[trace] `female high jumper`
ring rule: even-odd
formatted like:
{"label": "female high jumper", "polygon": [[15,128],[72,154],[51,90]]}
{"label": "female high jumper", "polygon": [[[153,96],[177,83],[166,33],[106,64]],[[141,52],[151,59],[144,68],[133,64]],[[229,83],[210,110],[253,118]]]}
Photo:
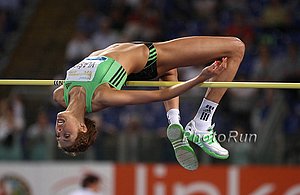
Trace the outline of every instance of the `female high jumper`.
{"label": "female high jumper", "polygon": [[[68,70],[64,85],[56,89],[53,94],[54,100],[67,109],[57,114],[56,127],[56,134],[59,148],[72,155],[84,151],[95,141],[97,133],[94,122],[85,117],[85,113],[100,111],[108,107],[135,104],[141,104],[158,101],[163,101],[167,114],[169,125],[167,129],[167,135],[173,146],[176,157],[180,165],[189,170],[195,170],[198,166],[198,160],[187,140],[194,142],[210,155],[216,158],[223,159],[228,158],[229,154],[227,150],[220,146],[215,137],[212,122],[213,115],[227,88],[208,88],[200,106],[194,118],[188,123],[184,130],[180,123],[179,102],[179,95],[198,84],[210,79],[210,81],[232,81],[244,56],[245,47],[243,42],[238,38],[232,37],[194,36],[181,38],[163,42],[149,43],[118,43],[92,53],[82,61]],[[159,79],[163,81],[178,81],[177,68],[195,65],[205,65],[211,63],[194,78],[174,86],[157,90],[120,90],[127,80],[146,80]]]}

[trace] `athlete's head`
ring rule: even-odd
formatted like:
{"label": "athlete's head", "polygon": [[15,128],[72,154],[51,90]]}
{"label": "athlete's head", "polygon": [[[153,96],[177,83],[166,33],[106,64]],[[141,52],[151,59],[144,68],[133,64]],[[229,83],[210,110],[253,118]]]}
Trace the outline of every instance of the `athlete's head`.
{"label": "athlete's head", "polygon": [[56,136],[58,144],[58,147],[65,151],[66,153],[70,155],[75,156],[77,153],[86,151],[90,145],[92,145],[95,141],[97,134],[97,130],[94,121],[91,120],[87,118],[84,118],[84,123],[81,122],[70,113],[66,112],[61,112],[57,114],[56,127]]}

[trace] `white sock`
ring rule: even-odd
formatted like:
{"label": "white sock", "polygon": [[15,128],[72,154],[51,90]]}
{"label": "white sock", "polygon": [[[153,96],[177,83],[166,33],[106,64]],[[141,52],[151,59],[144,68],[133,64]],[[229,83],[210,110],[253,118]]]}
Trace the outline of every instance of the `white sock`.
{"label": "white sock", "polygon": [[167,117],[169,124],[180,124],[180,114],[179,109],[170,109],[167,113]]}
{"label": "white sock", "polygon": [[193,120],[195,121],[195,125],[198,131],[199,130],[207,130],[212,124],[212,119],[215,111],[218,105],[217,103],[211,101],[204,98],[199,109],[198,110],[196,115]]}

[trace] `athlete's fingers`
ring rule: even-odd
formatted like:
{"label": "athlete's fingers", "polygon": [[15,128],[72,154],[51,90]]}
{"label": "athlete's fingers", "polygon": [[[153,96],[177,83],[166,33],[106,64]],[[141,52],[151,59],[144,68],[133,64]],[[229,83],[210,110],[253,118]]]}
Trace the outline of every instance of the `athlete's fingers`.
{"label": "athlete's fingers", "polygon": [[227,68],[227,62],[228,58],[227,57],[223,57],[225,58],[222,58],[222,63],[223,67]]}
{"label": "athlete's fingers", "polygon": [[218,69],[219,67],[223,66],[223,62],[221,61],[216,61],[214,68],[214,69]]}
{"label": "athlete's fingers", "polygon": [[213,70],[217,68],[221,65],[221,61],[215,61],[211,66],[211,67]]}
{"label": "athlete's fingers", "polygon": [[215,64],[215,68],[221,67],[221,66],[226,68],[227,66],[227,57],[223,58],[222,57],[222,61],[216,61],[219,62]]}
{"label": "athlete's fingers", "polygon": [[227,59],[225,59],[222,61],[223,62],[218,65],[220,66],[216,66],[215,71],[216,74],[219,74],[224,71],[227,67]]}
{"label": "athlete's fingers", "polygon": [[214,76],[217,76],[218,75],[226,69],[227,65],[227,58],[222,58],[222,60],[219,60],[215,61],[209,66],[204,69],[203,70],[202,74],[212,75],[208,77],[210,77],[210,78]]}

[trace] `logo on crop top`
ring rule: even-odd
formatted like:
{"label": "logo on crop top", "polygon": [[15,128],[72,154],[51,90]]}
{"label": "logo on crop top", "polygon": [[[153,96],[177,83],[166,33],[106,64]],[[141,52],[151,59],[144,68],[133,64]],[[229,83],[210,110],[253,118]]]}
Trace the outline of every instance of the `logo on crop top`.
{"label": "logo on crop top", "polygon": [[68,84],[65,84],[66,89],[68,89],[69,88],[71,84],[70,83],[66,83]]}

